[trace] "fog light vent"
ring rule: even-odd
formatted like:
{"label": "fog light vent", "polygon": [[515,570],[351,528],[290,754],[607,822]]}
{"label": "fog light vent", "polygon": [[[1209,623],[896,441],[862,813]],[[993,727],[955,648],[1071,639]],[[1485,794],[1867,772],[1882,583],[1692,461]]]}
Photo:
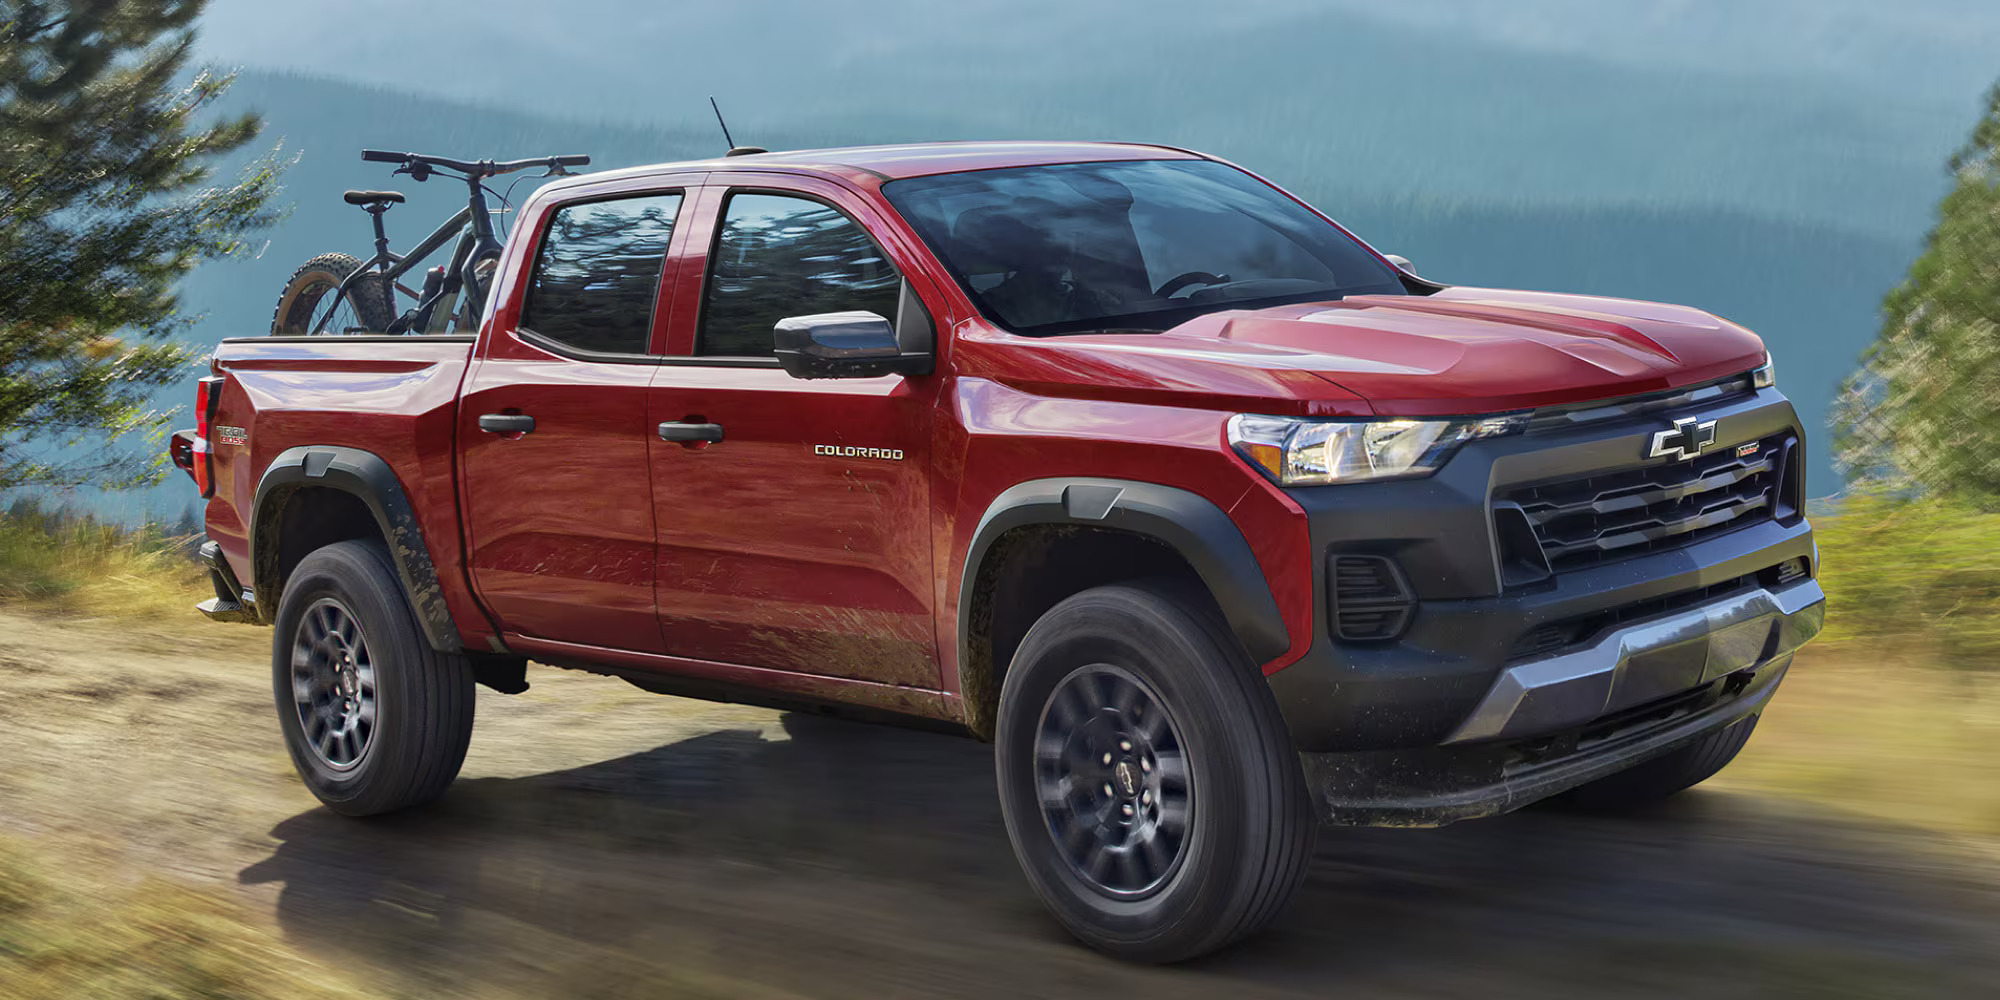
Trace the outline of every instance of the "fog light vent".
{"label": "fog light vent", "polygon": [[1791,583],[1806,576],[1806,561],[1801,558],[1786,561],[1775,567],[1776,574],[1776,584],[1782,585]]}
{"label": "fog light vent", "polygon": [[1337,555],[1331,561],[1333,623],[1336,637],[1349,641],[1372,641],[1392,639],[1404,632],[1414,611],[1414,596],[1396,565],[1386,557],[1367,555]]}

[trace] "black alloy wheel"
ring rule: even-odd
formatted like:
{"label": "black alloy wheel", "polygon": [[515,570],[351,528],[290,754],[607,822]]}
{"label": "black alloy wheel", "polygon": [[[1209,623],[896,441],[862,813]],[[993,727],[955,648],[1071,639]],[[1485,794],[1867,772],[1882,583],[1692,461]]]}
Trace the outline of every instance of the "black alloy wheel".
{"label": "black alloy wheel", "polygon": [[1038,619],[1016,647],[1002,683],[994,733],[996,781],[1010,841],[1029,883],[1057,919],[1084,943],[1110,954],[1140,962],[1173,962],[1210,952],[1249,935],[1278,914],[1303,880],[1317,819],[1290,736],[1269,686],[1229,630],[1213,600],[1191,580],[1146,580],[1090,588],[1058,602]]}
{"label": "black alloy wheel", "polygon": [[346,771],[360,764],[368,752],[376,726],[377,698],[375,671],[364,633],[349,610],[332,597],[321,598],[308,607],[294,638],[291,663],[292,695],[305,742],[322,763],[335,770]]}
{"label": "black alloy wheel", "polygon": [[1189,835],[1196,798],[1177,726],[1159,698],[1133,673],[1105,663],[1080,667],[1057,685],[1042,710],[1037,739],[1037,784],[1049,832],[1073,872],[1096,890],[1117,899],[1141,898],[1158,890],[1178,869]]}
{"label": "black alloy wheel", "polygon": [[387,547],[376,540],[346,540],[311,551],[289,573],[278,601],[271,660],[274,703],[288,752],[305,785],[334,812],[355,816],[380,814],[435,800],[451,783],[463,761],[472,728],[476,701],[472,664],[466,655],[435,650],[419,625]]}

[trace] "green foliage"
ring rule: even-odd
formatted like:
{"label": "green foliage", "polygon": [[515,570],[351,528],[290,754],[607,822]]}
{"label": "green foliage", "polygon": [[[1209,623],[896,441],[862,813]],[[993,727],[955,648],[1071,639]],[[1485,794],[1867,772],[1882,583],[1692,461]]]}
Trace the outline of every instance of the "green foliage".
{"label": "green foliage", "polygon": [[1834,515],[1813,517],[1823,561],[1820,578],[1829,600],[1827,639],[1894,639],[1935,648],[1950,665],[1965,667],[2000,666],[2000,516],[1952,499],[1930,496],[1913,500],[1871,492],[1846,499]]}
{"label": "green foliage", "polygon": [[1836,405],[1836,449],[1841,466],[1854,478],[1950,496],[1991,509],[2000,506],[2000,388],[2000,85],[1996,85],[1968,143],[1949,162],[1957,184],[1940,204],[1938,222],[1907,280],[1886,299],[1884,326],[1861,371],[1847,382]]}
{"label": "green foliage", "polygon": [[[164,427],[166,416],[147,408],[154,389],[178,381],[197,353],[169,338],[192,321],[180,311],[176,285],[197,263],[239,251],[244,233],[274,221],[265,205],[275,190],[277,168],[269,158],[253,163],[230,185],[211,184],[214,161],[254,139],[260,123],[250,114],[217,121],[205,109],[226,91],[230,80],[199,74],[183,84],[193,37],[191,26],[207,0],[0,0],[0,489],[29,485],[122,485],[156,479],[161,466],[104,443]],[[97,446],[58,458],[51,448],[86,441]]]}

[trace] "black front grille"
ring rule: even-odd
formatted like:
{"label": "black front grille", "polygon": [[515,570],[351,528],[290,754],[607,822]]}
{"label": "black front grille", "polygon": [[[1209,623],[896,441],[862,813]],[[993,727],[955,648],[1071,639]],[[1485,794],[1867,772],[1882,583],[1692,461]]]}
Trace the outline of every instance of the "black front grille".
{"label": "black front grille", "polygon": [[1495,496],[1498,502],[1518,504],[1533,528],[1551,570],[1559,572],[1684,545],[1754,523],[1770,520],[1783,504],[1783,483],[1790,460],[1790,434],[1780,434],[1757,441],[1726,447],[1688,461],[1626,469],[1514,489]]}
{"label": "black front grille", "polygon": [[1759,578],[1757,574],[1750,574],[1705,587],[1681,591],[1569,619],[1539,625],[1522,634],[1510,650],[1510,660],[1530,658],[1558,652],[1594,639],[1606,631],[1630,623],[1700,605],[1750,588]]}
{"label": "black front grille", "polygon": [[1771,588],[1787,585],[1809,575],[1806,560],[1794,558],[1758,571],[1703,587],[1680,591],[1580,616],[1536,625],[1517,637],[1509,652],[1510,661],[1538,657],[1562,651],[1591,641],[1610,629],[1704,604],[1760,586]]}

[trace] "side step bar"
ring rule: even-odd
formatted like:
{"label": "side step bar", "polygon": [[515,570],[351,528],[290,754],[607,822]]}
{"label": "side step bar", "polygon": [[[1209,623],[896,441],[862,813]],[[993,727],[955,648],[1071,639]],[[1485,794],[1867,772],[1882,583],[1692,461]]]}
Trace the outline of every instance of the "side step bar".
{"label": "side step bar", "polygon": [[262,623],[256,607],[253,593],[240,585],[216,542],[208,540],[199,547],[199,557],[209,570],[216,597],[197,603],[196,609],[214,621],[254,624]]}

